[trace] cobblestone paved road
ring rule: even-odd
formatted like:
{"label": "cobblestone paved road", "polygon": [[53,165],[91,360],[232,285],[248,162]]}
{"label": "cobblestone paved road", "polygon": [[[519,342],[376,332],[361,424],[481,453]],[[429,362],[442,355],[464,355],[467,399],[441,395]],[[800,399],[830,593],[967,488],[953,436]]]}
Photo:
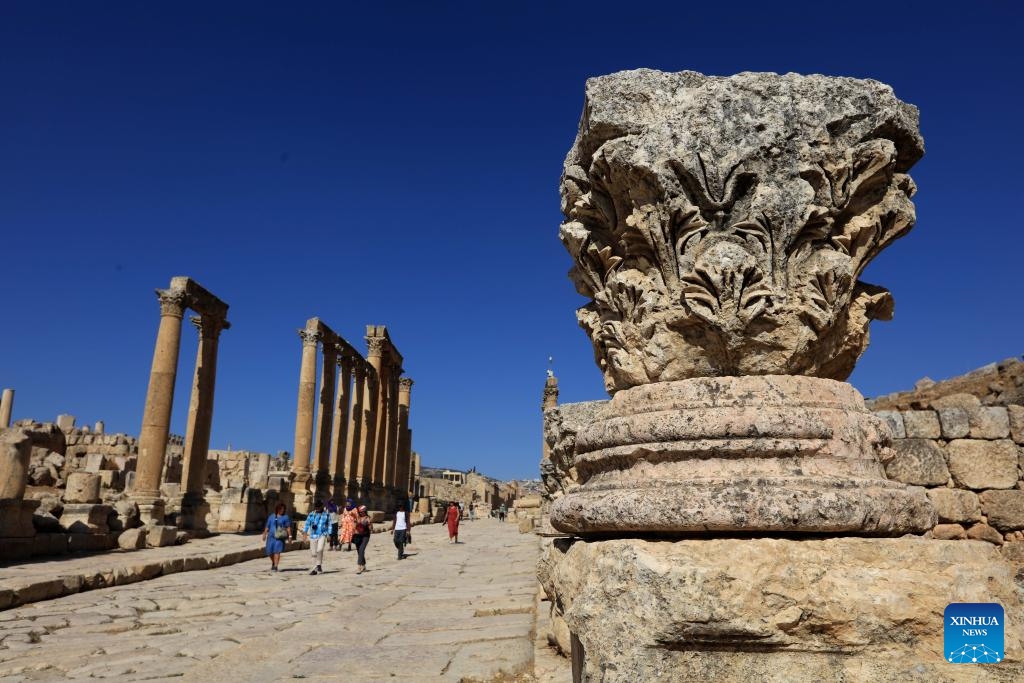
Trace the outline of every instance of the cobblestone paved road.
{"label": "cobblestone paved road", "polygon": [[308,576],[309,556],[305,550],[284,554],[279,574],[272,574],[265,559],[217,569],[182,573],[135,584],[82,593],[0,612],[0,681],[33,681],[104,678],[122,681],[276,681],[297,679],[362,681],[474,681],[529,672],[533,658],[536,536],[518,534],[515,525],[488,520],[462,524],[461,544],[449,545],[443,525],[415,526],[409,559],[397,562],[389,534],[374,535],[368,548],[368,572],[355,575],[355,552],[327,552],[324,575]]}

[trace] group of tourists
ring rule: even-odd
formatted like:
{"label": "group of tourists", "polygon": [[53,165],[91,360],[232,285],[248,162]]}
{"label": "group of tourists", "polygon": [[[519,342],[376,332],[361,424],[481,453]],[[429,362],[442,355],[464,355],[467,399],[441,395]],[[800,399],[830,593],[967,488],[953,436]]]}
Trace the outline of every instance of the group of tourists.
{"label": "group of tourists", "polygon": [[[310,575],[323,574],[324,555],[326,551],[350,551],[355,548],[357,555],[357,574],[366,571],[366,550],[372,531],[372,524],[365,505],[355,505],[352,499],[347,499],[342,509],[333,501],[324,502],[318,499],[314,504],[314,509],[306,518],[300,532],[303,538],[309,541],[312,564]],[[293,524],[284,503],[278,503],[272,515],[268,518],[263,534],[266,554],[271,560],[271,572],[279,572],[279,562],[287,541],[293,540]],[[398,561],[406,558],[405,548],[412,542],[408,501],[403,501],[396,510],[391,530]],[[453,500],[448,506],[443,521],[447,530],[450,544],[458,544],[459,524],[463,514],[463,506]],[[470,518],[475,517],[475,506],[471,503],[469,507]]]}
{"label": "group of tourists", "polygon": [[[325,550],[337,551],[342,550],[351,551],[354,545],[357,555],[357,574],[366,570],[365,551],[372,531],[371,522],[365,505],[356,506],[352,500],[348,498],[343,511],[332,501],[326,503],[317,499],[314,505],[314,510],[306,517],[301,534],[309,541],[313,565],[310,575],[323,574],[323,559]],[[278,572],[280,557],[286,542],[293,539],[292,522],[284,503],[278,503],[273,514],[268,519],[263,533],[266,555],[272,560],[271,572]]]}

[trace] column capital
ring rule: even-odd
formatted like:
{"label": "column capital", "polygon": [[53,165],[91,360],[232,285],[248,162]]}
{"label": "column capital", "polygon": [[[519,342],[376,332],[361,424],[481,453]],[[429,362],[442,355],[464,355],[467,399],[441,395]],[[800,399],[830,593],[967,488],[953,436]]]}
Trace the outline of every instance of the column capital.
{"label": "column capital", "polygon": [[306,329],[305,328],[297,330],[304,346],[315,346],[322,338],[322,333],[318,331]]}
{"label": "column capital", "polygon": [[382,357],[386,340],[382,337],[367,337],[366,339],[368,347],[368,357]]}
{"label": "column capital", "polygon": [[407,377],[402,377],[398,379],[399,383],[399,390],[405,392],[410,392],[414,382],[411,378]]}
{"label": "column capital", "polygon": [[184,315],[184,311],[187,306],[187,296],[185,291],[180,289],[157,289],[155,292],[158,298],[161,310],[161,316],[170,316],[182,319]]}
{"label": "column capital", "polygon": [[344,346],[339,344],[337,348],[338,353],[337,364],[347,371],[351,372],[353,368],[357,366],[357,356],[350,350]]}
{"label": "column capital", "polygon": [[200,316],[191,316],[190,321],[197,329],[200,335],[204,339],[217,339],[222,331],[231,327],[230,322],[223,318],[213,316],[204,315]]}

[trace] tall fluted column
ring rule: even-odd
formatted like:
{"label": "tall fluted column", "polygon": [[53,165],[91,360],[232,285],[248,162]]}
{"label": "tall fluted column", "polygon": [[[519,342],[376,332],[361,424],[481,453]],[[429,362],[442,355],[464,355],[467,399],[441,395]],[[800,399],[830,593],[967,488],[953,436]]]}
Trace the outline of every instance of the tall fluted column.
{"label": "tall fluted column", "polygon": [[357,478],[359,482],[358,498],[368,505],[372,489],[373,464],[377,422],[376,407],[380,383],[372,365],[368,366],[363,399],[363,416],[362,437],[357,468]]}
{"label": "tall fluted column", "polygon": [[404,494],[398,476],[399,470],[400,444],[402,436],[400,426],[400,403],[399,396],[401,367],[393,365],[393,372],[391,378],[391,392],[389,398],[389,428],[386,466],[387,470],[385,478],[387,485],[391,490],[393,496],[400,496]]}
{"label": "tall fluted column", "polygon": [[362,443],[364,439],[363,424],[364,420],[363,409],[365,399],[366,367],[361,358],[356,358],[354,368],[355,378],[352,393],[352,402],[350,412],[350,423],[347,436],[345,453],[347,457],[344,476],[347,482],[347,496],[355,499],[359,497],[360,474],[359,465]]}
{"label": "tall fluted column", "polygon": [[147,523],[163,523],[163,503],[159,494],[160,478],[164,463],[169,429],[180,343],[182,322],[187,298],[183,289],[156,290],[161,309],[161,316],[154,353],[139,443],[139,452],[135,479],[131,494],[140,507],[140,512]]}
{"label": "tall fluted column", "polygon": [[231,327],[225,319],[208,316],[190,318],[199,331],[199,345],[184,445],[182,481],[184,485],[180,526],[187,529],[206,530],[206,514],[210,510],[205,500],[206,465],[212,426],[218,345],[220,332]]}
{"label": "tall fluted column", "polygon": [[3,389],[2,397],[0,400],[0,428],[9,428],[10,426],[14,395],[14,389]]}
{"label": "tall fluted column", "polygon": [[337,349],[332,343],[322,343],[323,359],[321,374],[316,436],[316,461],[315,465],[316,497],[322,500],[326,498],[329,492],[329,466],[330,466],[332,422],[335,409],[335,393],[337,370]]}
{"label": "tall fluted column", "polygon": [[330,458],[330,477],[332,488],[332,497],[337,502],[341,502],[344,498],[346,452],[347,438],[349,427],[349,412],[352,395],[351,387],[353,359],[349,352],[343,352],[337,361],[340,369],[336,406],[333,425]]}
{"label": "tall fluted column", "polygon": [[298,331],[303,344],[300,373],[292,470],[294,476],[293,485],[296,512],[307,513],[312,503],[308,488],[310,477],[310,457],[315,410],[315,395],[317,352],[317,344],[322,336],[316,329],[303,329]]}
{"label": "tall fluted column", "polygon": [[411,490],[410,482],[411,460],[411,432],[409,428],[410,397],[413,380],[407,377],[403,377],[399,379],[398,394],[398,433],[395,481],[399,497],[403,498],[408,496]]}

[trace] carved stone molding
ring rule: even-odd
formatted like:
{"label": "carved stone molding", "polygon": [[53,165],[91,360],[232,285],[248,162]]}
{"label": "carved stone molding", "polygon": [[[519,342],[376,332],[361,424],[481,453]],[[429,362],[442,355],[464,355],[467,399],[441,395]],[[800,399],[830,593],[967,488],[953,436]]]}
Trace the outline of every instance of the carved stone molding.
{"label": "carved stone molding", "polygon": [[401,377],[399,380],[399,391],[410,392],[414,382],[411,378],[407,377]]}
{"label": "carved stone molding", "polygon": [[207,339],[217,339],[222,331],[231,327],[230,322],[225,319],[208,316],[193,316],[189,318],[191,323],[196,328],[202,338]]}
{"label": "carved stone molding", "polygon": [[378,357],[382,355],[384,351],[386,343],[386,339],[382,337],[367,337],[366,339],[368,347],[368,356],[373,357]]}

